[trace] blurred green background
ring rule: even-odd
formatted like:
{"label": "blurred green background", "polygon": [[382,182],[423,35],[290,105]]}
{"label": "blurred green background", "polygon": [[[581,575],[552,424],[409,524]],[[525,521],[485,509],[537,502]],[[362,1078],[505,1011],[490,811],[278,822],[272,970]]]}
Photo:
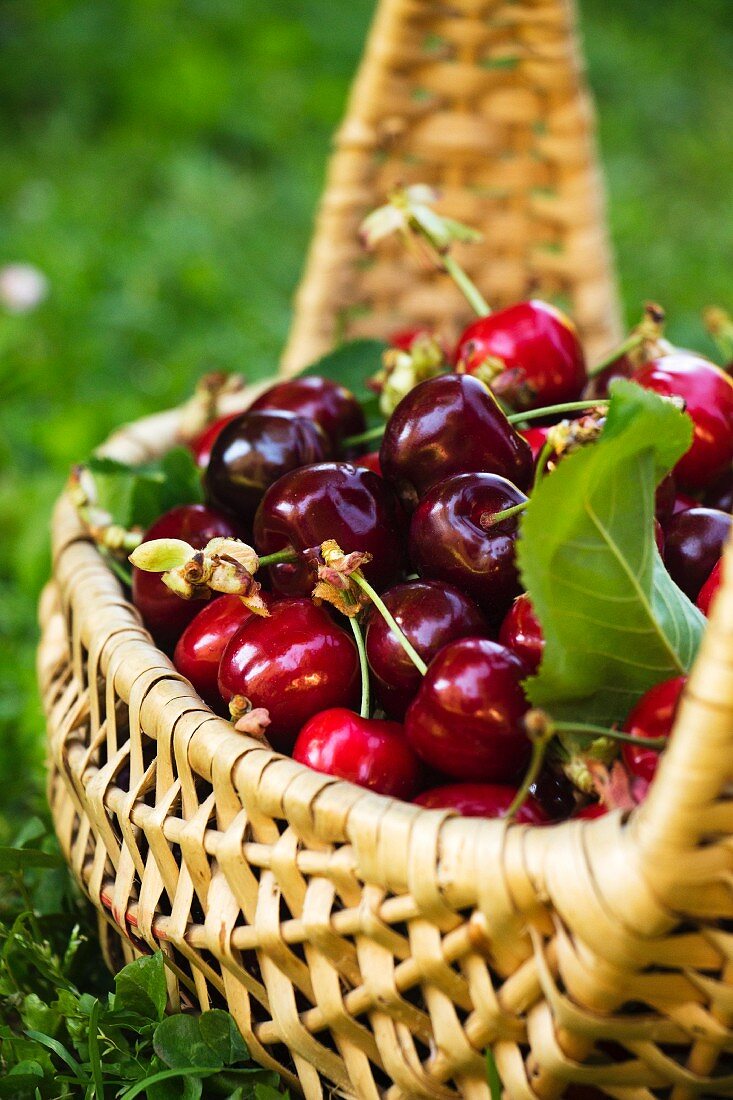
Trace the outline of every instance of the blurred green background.
{"label": "blurred green background", "polygon": [[[29,261],[49,278],[50,296],[35,312],[14,316],[0,311],[0,801],[0,833],[12,832],[41,791],[42,727],[34,685],[35,603],[48,570],[46,532],[49,508],[68,470],[119,422],[182,400],[202,370],[218,367],[260,374],[273,369],[288,326],[289,305],[307,242],[331,133],[340,116],[372,6],[371,0],[176,0],[5,0],[0,11],[0,264]],[[700,328],[699,309],[713,300],[732,307],[733,228],[731,220],[733,19],[730,0],[581,0],[587,55],[601,116],[601,139],[611,195],[611,218],[628,318],[635,320],[643,298],[657,298],[669,308],[671,338],[711,350]]]}

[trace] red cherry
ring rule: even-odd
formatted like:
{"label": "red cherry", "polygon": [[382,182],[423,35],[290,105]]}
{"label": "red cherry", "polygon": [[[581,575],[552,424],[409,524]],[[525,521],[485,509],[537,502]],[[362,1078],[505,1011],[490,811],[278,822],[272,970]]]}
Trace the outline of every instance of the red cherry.
{"label": "red cherry", "polygon": [[[158,573],[145,572],[133,567],[132,599],[142,616],[146,626],[160,647],[167,650],[174,645],[189,622],[201,611],[201,601],[182,599],[167,588]],[[231,520],[205,505],[179,505],[162,516],[146,531],[143,541],[166,538],[181,539],[199,550],[215,537],[239,537],[240,533]]]}
{"label": "red cherry", "polygon": [[363,718],[348,709],[334,708],[314,715],[302,728],[297,738],[293,752],[293,759],[319,772],[335,776],[384,795],[408,800],[412,798],[418,786],[421,773],[420,763],[406,740],[402,726],[397,722]]}
{"label": "red cherry", "polygon": [[524,438],[531,448],[533,460],[536,462],[547,441],[548,435],[550,430],[550,426],[534,426],[521,430],[519,434]]}
{"label": "red cherry", "polygon": [[516,652],[524,661],[529,673],[535,673],[539,667],[545,643],[540,624],[536,617],[529,596],[525,593],[517,597],[502,623],[499,634],[500,643]]}
{"label": "red cherry", "polygon": [[[487,624],[477,606],[463,593],[453,586],[436,581],[420,581],[399,584],[383,594],[384,602],[402,630],[424,661],[428,664],[443,645],[458,638],[487,633]],[[366,650],[370,666],[374,674],[376,694],[385,711],[393,717],[402,719],[409,704],[420,686],[421,676],[382,616],[372,610],[366,634]]]}
{"label": "red cherry", "polygon": [[568,317],[553,306],[538,300],[522,302],[473,322],[461,336],[456,351],[457,370],[472,374],[496,366],[501,370],[490,383],[496,395],[515,409],[530,409],[574,400],[580,397],[587,378],[583,351],[574,325]]}
{"label": "red cherry", "polygon": [[696,600],[713,567],[720,558],[733,521],[731,515],[713,509],[694,507],[672,518],[668,526],[666,534],[664,560],[670,575],[691,600]]}
{"label": "red cherry", "polygon": [[697,607],[707,616],[709,615],[711,604],[722,582],[722,569],[723,563],[721,558],[713,568],[710,574],[701,589],[697,599]]}
{"label": "red cherry", "polygon": [[[221,657],[230,639],[236,632],[253,614],[238,596],[223,595],[204,605],[188,625],[179,639],[174,652],[173,661],[179,672],[189,679],[200,696],[215,710],[222,704],[218,686],[218,673]],[[261,594],[269,606],[272,599],[266,592]]]}
{"label": "red cherry", "polygon": [[193,454],[198,466],[203,469],[208,466],[213,445],[224,427],[237,417],[240,413],[232,413],[215,420],[196,437],[188,443],[189,448]]}
{"label": "red cherry", "polygon": [[602,370],[587,380],[582,393],[582,397],[587,400],[604,399],[608,397],[610,383],[617,378],[629,378],[633,374],[634,366],[630,358],[626,355],[622,355],[609,364]]}
{"label": "red cherry", "polygon": [[657,487],[655,495],[655,515],[664,528],[674,514],[676,497],[676,488],[672,475],[668,474],[662,480]]}
{"label": "red cherry", "polygon": [[[345,553],[363,551],[372,554],[372,561],[362,569],[368,581],[381,590],[397,579],[403,568],[405,542],[402,517],[398,505],[385,481],[370,471],[347,463],[332,462],[304,467],[284,475],[267,492],[257,513],[254,526],[255,545],[261,554],[266,555],[290,546],[300,551],[316,548],[329,539],[334,539]],[[277,590],[287,595],[310,594],[314,586],[314,577],[306,562],[280,564],[270,567],[271,582]]]}
{"label": "red cherry", "polygon": [[513,428],[485,386],[468,375],[443,375],[424,381],[407,393],[388,421],[380,452],[380,459],[385,478],[393,482],[404,504],[411,509],[430,488],[453,474],[482,471],[502,475],[524,490],[532,484],[533,465],[530,447]]}
{"label": "red cherry", "polygon": [[495,523],[493,518],[495,514],[526,501],[525,495],[504,478],[488,473],[467,473],[447,478],[428,491],[413,514],[409,538],[410,559],[421,576],[453,583],[474,599],[494,622],[500,622],[520,589],[515,559],[515,549],[519,516],[514,516]]}
{"label": "red cherry", "polygon": [[250,411],[277,410],[286,411],[313,421],[319,426],[335,446],[343,438],[361,433],[365,430],[365,421],[362,409],[355,396],[345,387],[334,381],[316,376],[300,376],[275,384],[259,396],[250,407]]}
{"label": "red cherry", "polygon": [[213,446],[205,477],[207,494],[214,504],[239,517],[244,523],[250,523],[267,488],[287,472],[322,460],[330,456],[330,444],[325,434],[313,421],[289,412],[273,411],[245,412],[222,429]]}
{"label": "red cherry", "polygon": [[582,819],[589,820],[598,818],[604,816],[609,812],[608,808],[602,802],[591,802],[576,811],[573,815],[573,819]]}
{"label": "red cherry", "polygon": [[[672,729],[681,693],[686,683],[686,677],[680,676],[665,681],[654,686],[639,700],[630,713],[623,728],[625,732],[640,738],[654,738],[667,737]],[[660,755],[657,751],[626,743],[622,747],[623,760],[629,772],[649,783],[653,778],[657,768]]]}
{"label": "red cherry", "polygon": [[666,396],[677,396],[684,399],[687,412],[693,421],[694,433],[692,445],[675,467],[675,479],[683,486],[694,489],[703,488],[733,463],[733,380],[715,365],[702,357],[688,352],[678,351],[643,365],[633,374],[633,380],[644,387]]}
{"label": "red cherry", "polygon": [[510,782],[521,773],[529,758],[530,744],[523,729],[522,720],[528,705],[520,683],[528,673],[521,659],[509,649],[487,639],[469,638],[449,643],[436,656],[424,677],[418,693],[407,712],[405,726],[408,739],[417,753],[427,764],[452,777],[477,781]]}
{"label": "red cherry", "polygon": [[375,451],[360,456],[353,459],[353,464],[359,467],[371,470],[379,476],[383,476],[381,466],[379,452]]}
{"label": "red cherry", "polygon": [[323,607],[318,607],[308,599],[288,599],[275,603],[268,618],[251,616],[230,639],[221,660],[218,680],[221,697],[228,703],[235,695],[244,695],[255,708],[264,707],[269,711],[271,723],[267,730],[267,738],[279,751],[289,751],[303,725],[316,713],[334,707],[352,707],[359,697],[359,661],[353,641],[332,619]]}
{"label": "red cherry", "polygon": [[[472,817],[501,818],[506,814],[517,792],[517,788],[501,784],[461,783],[448,785],[424,791],[415,798],[414,802],[428,809],[451,809],[463,816]],[[547,825],[551,820],[539,804],[530,794],[517,813],[515,820],[519,823],[538,825]]]}
{"label": "red cherry", "polygon": [[389,343],[393,347],[403,351],[410,351],[414,342],[421,337],[429,337],[433,335],[429,329],[422,327],[413,327],[399,330],[391,334],[389,338]]}

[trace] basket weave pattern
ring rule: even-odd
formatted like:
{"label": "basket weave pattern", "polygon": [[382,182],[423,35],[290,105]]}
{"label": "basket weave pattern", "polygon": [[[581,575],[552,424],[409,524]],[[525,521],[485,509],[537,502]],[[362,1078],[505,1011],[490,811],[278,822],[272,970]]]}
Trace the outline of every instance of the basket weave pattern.
{"label": "basket weave pattern", "polygon": [[[242,735],[208,709],[152,641],[63,496],[54,514],[54,576],[42,599],[39,675],[49,734],[49,798],[61,846],[77,878],[99,911],[103,947],[111,966],[156,948],[166,955],[171,1007],[227,1005],[256,1058],[314,1099],[329,1081],[346,1095],[488,1099],[483,1051],[491,1044],[509,1100],[606,1095],[623,1100],[733,1096],[733,845],[733,805],[725,797],[733,766],[733,570],[729,568],[659,774],[643,807],[625,821],[620,814],[543,829],[462,818],[385,799],[303,768]],[[437,321],[450,334],[469,318],[443,277],[421,272],[410,257],[387,248],[367,264],[354,239],[359,220],[395,181],[440,183],[446,213],[485,228],[485,244],[466,249],[463,261],[496,305],[537,291],[568,298],[590,349],[605,350],[616,337],[617,315],[587,97],[567,0],[382,0],[334,157],[283,369],[293,370],[329,347],[338,333],[385,335],[401,325]],[[106,454],[135,464],[162,452],[176,440],[179,416],[174,411],[121,430],[106,446]],[[600,1090],[567,1092],[570,1081]]]}
{"label": "basket weave pattern", "polygon": [[604,218],[603,188],[596,165],[592,107],[586,90],[571,0],[454,0],[382,0],[337,140],[284,363],[286,371],[298,370],[330,348],[338,336],[385,336],[407,325],[437,326],[450,339],[472,318],[464,300],[446,277],[428,271],[398,243],[380,246],[377,257],[366,258],[357,238],[360,221],[398,183],[427,182],[441,189],[441,211],[483,230],[484,242],[456,248],[456,254],[495,308],[535,295],[564,304],[574,317],[590,354],[597,357],[619,342],[618,308]]}

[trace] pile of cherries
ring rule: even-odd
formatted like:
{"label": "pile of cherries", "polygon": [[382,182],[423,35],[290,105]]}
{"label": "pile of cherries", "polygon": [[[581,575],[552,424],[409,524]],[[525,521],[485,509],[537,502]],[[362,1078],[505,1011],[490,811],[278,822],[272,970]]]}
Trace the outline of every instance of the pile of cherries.
{"label": "pile of cherries", "polygon": [[[475,816],[501,817],[513,803],[533,748],[524,723],[529,706],[522,685],[538,668],[544,647],[541,629],[519,578],[514,556],[521,512],[538,475],[548,476],[563,456],[554,427],[562,421],[568,435],[602,424],[607,380],[623,374],[647,389],[682,399],[694,425],[693,445],[657,490],[656,540],[671,577],[706,614],[720,579],[720,559],[733,508],[733,382],[723,370],[696,353],[660,345],[657,356],[639,364],[622,351],[591,379],[571,320],[544,302],[528,301],[477,320],[465,332],[441,372],[408,390],[386,424],[379,452],[363,453],[370,439],[361,405],[346,388],[325,378],[305,375],[273,385],[244,412],[217,420],[191,445],[203,473],[207,503],[180,506],[157,519],[143,540],[180,539],[199,550],[215,538],[243,539],[265,560],[258,574],[267,614],[256,614],[236,595],[220,595],[203,604],[174,595],[157,573],[134,569],[132,597],[153,636],[213,710],[264,708],[270,718],[265,735],[274,748],[311,767],[393,797]],[[558,762],[544,766],[515,817],[538,825],[572,815],[595,816],[609,807],[574,788]],[[370,600],[352,631],[348,616],[313,595],[324,544],[331,540],[347,555],[365,555],[358,571]],[[639,740],[664,738],[670,731],[684,677],[654,686],[629,715],[624,729]],[[638,800],[655,772],[659,751],[628,742],[620,755]],[[393,344],[407,355],[422,331],[396,334]],[[588,394],[596,407],[565,410],[551,407],[581,401]]]}

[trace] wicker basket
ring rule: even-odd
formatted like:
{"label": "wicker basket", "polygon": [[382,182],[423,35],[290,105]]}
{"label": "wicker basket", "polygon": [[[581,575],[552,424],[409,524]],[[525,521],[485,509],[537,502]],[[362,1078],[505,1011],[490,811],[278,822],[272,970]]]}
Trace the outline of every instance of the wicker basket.
{"label": "wicker basket", "polygon": [[[63,496],[53,521],[54,577],[42,599],[39,675],[49,728],[50,800],[60,841],[73,871],[100,913],[102,943],[111,966],[158,947],[166,954],[172,1007],[228,1005],[255,1058],[311,1097],[321,1096],[324,1082],[357,1097],[489,1097],[483,1051],[491,1045],[509,1099],[607,1096],[628,1100],[733,1095],[733,845],[733,804],[724,799],[733,761],[733,568],[718,599],[670,746],[646,803],[634,813],[540,829],[417,809],[315,773],[262,747],[213,715],[153,643]],[[590,343],[611,344],[616,317],[585,93],[580,82],[570,8],[561,0],[453,0],[450,9],[432,0],[383,0],[334,162],[284,367],[290,371],[328,345],[341,323],[353,332],[385,332],[398,324],[439,316],[447,328],[461,323],[463,310],[438,279],[415,273],[395,253],[364,269],[352,240],[358,217],[398,175],[443,182],[447,210],[470,221],[486,209],[487,249],[464,257],[496,302],[537,290],[569,297]],[[174,411],[141,421],[112,437],[105,452],[132,463],[161,452],[174,442],[180,414]],[[366,306],[345,320],[341,306]]]}

